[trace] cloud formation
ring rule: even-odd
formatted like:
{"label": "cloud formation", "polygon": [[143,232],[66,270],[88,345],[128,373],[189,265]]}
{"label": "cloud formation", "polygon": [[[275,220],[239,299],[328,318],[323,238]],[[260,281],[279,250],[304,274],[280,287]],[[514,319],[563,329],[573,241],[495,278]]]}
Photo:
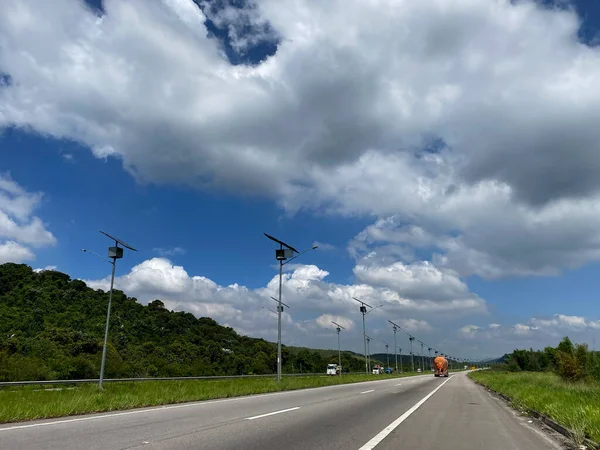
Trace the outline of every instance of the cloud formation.
{"label": "cloud formation", "polygon": [[[286,275],[286,297],[321,314],[344,314],[352,296],[383,302],[389,310],[415,313],[485,313],[485,302],[467,289],[464,278],[473,274],[487,278],[550,275],[600,259],[600,151],[600,132],[595,119],[600,112],[600,49],[578,42],[579,19],[571,9],[550,8],[530,0],[395,0],[386,3],[357,0],[307,1],[255,0],[247,7],[200,10],[192,0],[105,0],[101,18],[76,0],[5,0],[0,18],[0,66],[5,73],[0,86],[0,128],[14,126],[82,143],[98,158],[120,158],[125,169],[141,182],[184,184],[272,198],[290,213],[301,209],[336,215],[374,217],[375,222],[349,244],[358,283],[350,285],[327,283],[327,272],[315,266],[301,266]],[[157,257],[139,265],[119,281],[142,299],[161,294],[202,314],[209,312],[247,329],[253,328],[252,314],[237,305],[258,301],[262,292],[235,285],[224,287]],[[31,211],[40,203],[37,194],[19,193],[17,184],[0,178],[0,233],[2,249],[25,261],[33,255],[29,247],[51,245],[55,239]],[[277,41],[277,52],[256,66],[231,65],[218,41],[207,35],[206,16],[227,30],[233,49],[248,52],[258,42]],[[544,324],[516,324],[513,331],[529,336]],[[277,282],[273,280],[263,290],[271,293]]]}
{"label": "cloud formation", "polygon": [[183,255],[186,253],[186,249],[185,249],[181,247],[175,247],[171,248],[154,248],[153,251],[161,256],[166,257],[170,257],[174,256]]}
{"label": "cloud formation", "polygon": [[52,233],[46,229],[45,225],[40,218],[34,215],[34,211],[38,208],[42,199],[42,193],[32,193],[28,192],[7,174],[0,174],[0,263],[11,262],[19,263],[36,259],[31,247],[37,248],[55,245],[57,240]]}
{"label": "cloud formation", "polygon": [[[364,283],[348,285],[327,282],[328,272],[313,265],[299,265],[290,272],[284,274],[282,293],[283,301],[290,306],[283,315],[288,339],[297,344],[323,346],[323,340],[335,328],[331,321],[339,322],[352,336],[353,342],[361,342],[355,321],[360,318],[356,302],[351,297],[356,296],[374,305],[380,301],[384,306],[368,315],[368,332],[376,336],[383,332],[388,317],[403,317],[398,324],[414,332],[429,332],[432,328],[423,316],[445,318],[478,315],[486,312],[485,302],[472,294],[461,292],[457,300],[449,295],[432,297],[427,277],[413,279],[411,283],[412,297],[389,288]],[[190,276],[182,266],[175,265],[167,258],[153,258],[133,267],[129,273],[116,278],[115,287],[145,303],[159,298],[171,309],[189,311],[198,316],[208,316],[245,334],[274,339],[274,316],[267,310],[275,307],[269,297],[277,295],[278,275],[274,276],[264,287],[252,289],[236,284],[222,286],[203,276]],[[108,277],[100,280],[85,280],[90,287],[108,290],[110,281]],[[471,295],[473,298],[465,302],[463,297]],[[425,292],[419,294],[419,284]]]}
{"label": "cloud formation", "polygon": [[519,323],[509,326],[503,326],[499,324],[492,323],[485,327],[474,325],[466,325],[457,330],[463,337],[469,339],[494,339],[510,337],[538,337],[542,336],[556,338],[568,335],[576,336],[589,331],[600,330],[600,320],[595,321],[581,316],[572,316],[561,314],[556,314],[551,319],[533,318],[529,319],[526,323]]}
{"label": "cloud formation", "polygon": [[[377,252],[410,263],[415,257],[415,247],[430,245],[439,250],[433,257],[438,267],[489,278],[553,274],[600,259],[599,130],[594,120],[600,111],[600,90],[596,88],[600,65],[600,49],[578,42],[579,17],[570,8],[549,8],[535,1],[483,0],[394,0],[383,8],[379,2],[337,0],[326,2],[259,0],[221,9],[202,1],[204,12],[191,0],[133,1],[106,0],[101,18],[76,0],[58,0],[42,5],[33,0],[6,0],[0,20],[0,37],[5,43],[0,65],[9,76],[0,89],[0,127],[22,127],[84,144],[99,158],[118,157],[134,178],[155,183],[179,183],[272,197],[289,211],[318,209],[339,215],[371,214],[403,223],[406,243],[387,242]],[[233,49],[244,53],[260,42],[278,42],[277,52],[256,66],[231,65],[217,40],[208,36],[204,23],[207,15],[227,32]]]}

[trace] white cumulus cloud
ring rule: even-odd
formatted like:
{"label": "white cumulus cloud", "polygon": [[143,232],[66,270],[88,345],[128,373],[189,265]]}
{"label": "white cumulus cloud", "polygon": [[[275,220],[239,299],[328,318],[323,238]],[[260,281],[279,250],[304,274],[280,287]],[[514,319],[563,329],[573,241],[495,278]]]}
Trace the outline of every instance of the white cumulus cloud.
{"label": "white cumulus cloud", "polygon": [[36,259],[31,247],[39,248],[56,244],[56,239],[39,217],[35,216],[34,212],[39,206],[42,199],[42,193],[29,193],[6,173],[0,175],[0,263],[9,262],[19,263]]}
{"label": "white cumulus cloud", "polygon": [[[465,302],[462,296],[457,299],[450,297],[423,300],[424,295],[419,295],[417,282],[413,283],[412,290],[414,298],[394,291],[387,287],[374,286],[367,284],[340,284],[327,281],[328,272],[313,265],[296,266],[293,271],[283,274],[282,300],[291,307],[283,314],[287,337],[294,342],[321,346],[328,335],[324,329],[334,329],[332,321],[339,323],[359,343],[360,333],[356,332],[355,320],[361,320],[358,304],[351,297],[358,297],[374,306],[380,303],[384,305],[367,316],[368,333],[378,336],[388,324],[387,317],[405,316],[397,324],[413,332],[428,333],[432,331],[430,324],[421,315],[446,319],[451,316],[478,315],[486,312],[485,302],[479,298]],[[274,309],[275,303],[268,297],[276,297],[278,290],[278,275],[274,275],[263,287],[253,289],[237,284],[222,286],[203,276],[189,274],[184,267],[176,265],[166,258],[152,258],[133,267],[129,273],[116,278],[115,287],[145,303],[157,299],[162,300],[168,308],[189,311],[198,316],[206,315],[243,333],[273,339],[273,316],[267,309]],[[110,284],[110,277],[99,280],[84,280],[91,288],[108,290]],[[422,284],[423,289],[428,290],[426,279]],[[408,313],[413,316],[407,320]]]}
{"label": "white cumulus cloud", "polygon": [[0,264],[4,263],[9,262],[19,263],[35,259],[35,256],[32,251],[28,248],[17,243],[13,241],[7,241],[0,244]]}

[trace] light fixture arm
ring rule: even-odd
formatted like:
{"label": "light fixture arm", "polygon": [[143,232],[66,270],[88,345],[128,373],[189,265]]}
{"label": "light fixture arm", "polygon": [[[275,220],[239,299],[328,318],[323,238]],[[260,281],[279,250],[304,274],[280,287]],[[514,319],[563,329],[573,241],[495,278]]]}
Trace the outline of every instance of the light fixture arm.
{"label": "light fixture arm", "polygon": [[282,266],[287,264],[293,260],[297,258],[311,250],[314,250],[318,248],[318,246],[314,246],[312,247],[307,249],[299,253],[295,256],[291,258],[286,261],[281,263]]}

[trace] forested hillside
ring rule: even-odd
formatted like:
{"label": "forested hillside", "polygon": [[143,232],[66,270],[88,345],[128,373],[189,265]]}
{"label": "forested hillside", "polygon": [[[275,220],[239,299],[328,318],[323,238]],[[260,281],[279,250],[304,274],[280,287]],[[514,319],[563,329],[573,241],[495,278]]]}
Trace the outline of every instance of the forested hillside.
{"label": "forested hillside", "polygon": [[[34,272],[29,266],[7,263],[0,266],[0,381],[94,378],[98,378],[108,298],[106,291],[89,289],[81,280],[71,280],[67,274],[55,271]],[[197,318],[189,313],[168,311],[159,299],[145,306],[120,291],[114,290],[105,377],[135,377],[264,374],[276,372],[276,345],[267,341],[238,335],[233,329],[221,326],[210,318]],[[293,352],[283,346],[283,373],[324,372],[328,362],[337,362],[337,353],[327,356],[318,351],[295,348]],[[364,361],[349,353],[344,353],[342,363],[344,370],[359,371],[364,370]]]}

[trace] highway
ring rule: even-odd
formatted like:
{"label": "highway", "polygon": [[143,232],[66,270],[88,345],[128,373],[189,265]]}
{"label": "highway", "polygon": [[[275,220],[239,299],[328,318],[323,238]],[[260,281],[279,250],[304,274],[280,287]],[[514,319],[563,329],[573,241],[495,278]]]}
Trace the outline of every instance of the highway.
{"label": "highway", "polygon": [[245,397],[57,419],[0,425],[0,450],[19,449],[71,450],[90,449],[142,449],[146,450],[187,449],[233,450],[238,449],[354,449],[358,450],[425,449],[461,450],[466,449],[520,449],[537,450],[562,448],[523,420],[519,420],[511,411],[466,377],[463,372],[446,378],[435,378],[430,375]]}

